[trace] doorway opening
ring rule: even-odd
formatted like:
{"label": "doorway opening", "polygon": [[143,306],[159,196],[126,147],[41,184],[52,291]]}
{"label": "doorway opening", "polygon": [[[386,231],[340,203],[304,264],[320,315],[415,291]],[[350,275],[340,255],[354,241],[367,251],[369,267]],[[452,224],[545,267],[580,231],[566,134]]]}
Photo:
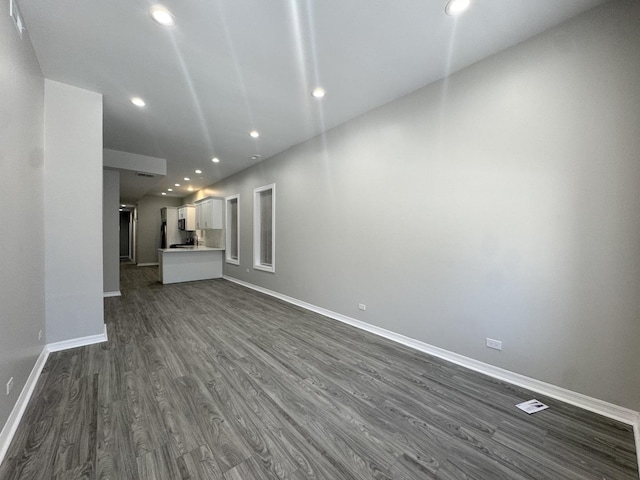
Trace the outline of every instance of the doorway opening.
{"label": "doorway opening", "polygon": [[120,208],[119,239],[120,263],[135,263],[135,230],[134,226],[135,218],[135,207],[133,210],[124,208]]}

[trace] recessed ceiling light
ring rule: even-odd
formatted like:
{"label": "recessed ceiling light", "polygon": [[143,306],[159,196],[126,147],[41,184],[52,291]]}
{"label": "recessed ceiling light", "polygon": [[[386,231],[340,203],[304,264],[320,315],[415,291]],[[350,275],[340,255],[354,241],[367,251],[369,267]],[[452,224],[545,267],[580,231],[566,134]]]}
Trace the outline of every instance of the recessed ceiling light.
{"label": "recessed ceiling light", "polygon": [[175,25],[175,19],[171,12],[165,8],[160,6],[155,6],[150,9],[150,14],[151,18],[159,24],[166,27],[170,27]]}
{"label": "recessed ceiling light", "polygon": [[126,205],[125,204],[121,204],[121,207],[126,207]]}
{"label": "recessed ceiling light", "polygon": [[186,181],[190,181],[190,178],[188,177],[184,177],[185,182]]}
{"label": "recessed ceiling light", "polygon": [[326,91],[321,87],[316,87],[312,92],[312,96],[319,99],[324,97],[326,93]]}
{"label": "recessed ceiling light", "polygon": [[468,9],[471,3],[471,0],[449,0],[445,8],[446,14],[452,16],[458,15],[462,13]]}
{"label": "recessed ceiling light", "polygon": [[253,138],[258,138],[260,135],[259,131],[253,130],[248,134]]}
{"label": "recessed ceiling light", "polygon": [[258,154],[255,154],[251,156],[251,159],[254,160],[259,160],[262,156]]}
{"label": "recessed ceiling light", "polygon": [[166,192],[162,192],[161,195],[163,195],[163,196],[168,194]]}
{"label": "recessed ceiling light", "polygon": [[175,183],[174,186],[176,187],[180,187],[180,184],[179,183]]}
{"label": "recessed ceiling light", "polygon": [[174,190],[171,188],[166,189],[170,192],[171,192]]}
{"label": "recessed ceiling light", "polygon": [[196,174],[201,174],[202,172],[201,170],[197,169],[195,171]]}
{"label": "recessed ceiling light", "polygon": [[144,100],[142,98],[138,97],[132,97],[130,101],[131,101],[131,103],[139,107],[144,107],[146,104]]}
{"label": "recessed ceiling light", "polygon": [[215,163],[219,163],[220,161],[217,157],[213,157],[215,158],[212,158],[212,162]]}
{"label": "recessed ceiling light", "polygon": [[193,187],[189,186],[187,190],[189,191],[193,191],[195,189]]}

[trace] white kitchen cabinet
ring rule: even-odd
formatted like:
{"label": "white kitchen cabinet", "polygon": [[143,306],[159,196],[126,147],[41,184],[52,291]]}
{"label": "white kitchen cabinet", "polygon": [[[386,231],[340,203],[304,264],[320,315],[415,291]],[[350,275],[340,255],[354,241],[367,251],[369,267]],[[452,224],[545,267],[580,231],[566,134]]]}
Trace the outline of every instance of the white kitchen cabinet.
{"label": "white kitchen cabinet", "polygon": [[223,229],[223,199],[215,197],[206,197],[194,203],[195,205],[196,229]]}
{"label": "white kitchen cabinet", "polygon": [[183,205],[178,208],[178,226],[179,230],[192,231],[196,229],[196,214],[194,205]]}
{"label": "white kitchen cabinet", "polygon": [[205,222],[204,211],[204,206],[203,202],[199,201],[198,200],[195,204],[196,224],[196,229],[200,230],[204,229]]}

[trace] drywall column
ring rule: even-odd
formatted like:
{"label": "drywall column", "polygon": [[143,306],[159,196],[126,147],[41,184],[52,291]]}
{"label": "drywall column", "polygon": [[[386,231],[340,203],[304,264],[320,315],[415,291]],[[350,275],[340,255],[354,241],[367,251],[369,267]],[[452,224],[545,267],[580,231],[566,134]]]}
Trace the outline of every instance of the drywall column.
{"label": "drywall column", "polygon": [[120,222],[119,213],[119,187],[120,173],[114,170],[104,169],[103,174],[103,283],[103,290],[106,296],[115,296],[120,295],[119,286],[119,226]]}
{"label": "drywall column", "polygon": [[45,79],[45,178],[44,182],[45,242],[45,292],[47,344],[104,333],[103,320],[102,196],[102,95],[93,92]]}

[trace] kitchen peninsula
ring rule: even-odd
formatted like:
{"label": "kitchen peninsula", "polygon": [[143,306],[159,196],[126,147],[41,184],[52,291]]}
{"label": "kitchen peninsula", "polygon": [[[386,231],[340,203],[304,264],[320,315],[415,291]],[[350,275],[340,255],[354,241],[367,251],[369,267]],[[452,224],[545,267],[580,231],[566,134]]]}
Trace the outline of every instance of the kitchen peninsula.
{"label": "kitchen peninsula", "polygon": [[158,249],[159,265],[159,279],[161,283],[165,284],[217,278],[221,278],[223,264],[224,248],[216,248],[201,246],[196,247],[189,247]]}

